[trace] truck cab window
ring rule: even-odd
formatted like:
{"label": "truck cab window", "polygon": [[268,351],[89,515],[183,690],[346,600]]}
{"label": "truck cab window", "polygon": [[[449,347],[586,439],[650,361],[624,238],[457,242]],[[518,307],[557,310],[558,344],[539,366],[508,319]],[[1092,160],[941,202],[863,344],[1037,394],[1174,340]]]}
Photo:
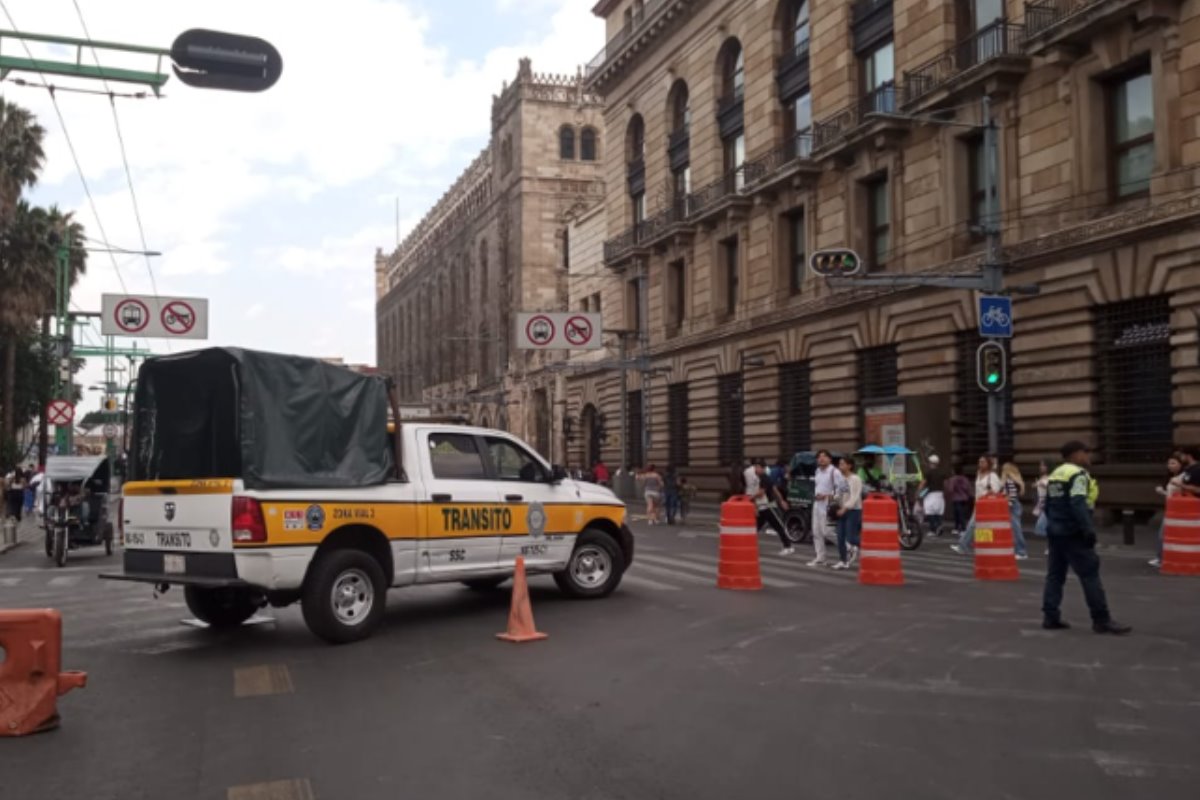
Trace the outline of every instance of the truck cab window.
{"label": "truck cab window", "polygon": [[487,474],[475,438],[464,434],[434,433],[429,436],[430,460],[434,477],[440,479],[487,479]]}
{"label": "truck cab window", "polygon": [[547,482],[547,473],[542,464],[528,452],[507,440],[495,438],[487,438],[487,445],[496,478],[502,480],[526,482]]}

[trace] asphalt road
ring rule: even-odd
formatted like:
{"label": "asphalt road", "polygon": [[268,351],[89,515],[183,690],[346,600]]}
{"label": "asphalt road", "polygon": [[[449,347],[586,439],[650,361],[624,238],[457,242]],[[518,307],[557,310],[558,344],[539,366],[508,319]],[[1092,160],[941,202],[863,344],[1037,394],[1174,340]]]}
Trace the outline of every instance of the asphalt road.
{"label": "asphalt road", "polygon": [[309,635],[296,608],[273,612],[276,621],[217,636],[179,624],[188,615],[176,590],[156,600],[147,587],[99,581],[95,575],[113,564],[100,550],[78,551],[66,569],[51,568],[39,549],[28,544],[0,557],[0,607],[51,606],[65,613],[65,668],[89,671],[89,686],[60,700],[61,729],[23,739],[0,739],[0,799],[92,800],[466,798],[512,799],[819,798],[1196,800],[1200,777],[1196,736],[1200,723],[1200,579],[1164,579],[1145,566],[1142,551],[1106,553],[1104,571],[1114,613],[1136,627],[1127,639],[1092,635],[1077,584],[1069,586],[1065,614],[1078,627],[1053,635],[1039,628],[1041,557],[1023,563],[1020,582],[983,585],[972,580],[970,564],[936,541],[905,557],[907,586],[858,587],[853,575],[806,569],[807,552],[779,558],[777,543],[762,539],[765,591],[734,594],[714,589],[716,528],[708,523],[691,529],[638,527],[638,559],[619,592],[601,602],[565,601],[546,578],[533,579],[533,612],[548,641],[518,646],[494,640],[506,622],[507,591],[480,595],[454,585],[394,592],[384,628],[371,641],[335,649]]}

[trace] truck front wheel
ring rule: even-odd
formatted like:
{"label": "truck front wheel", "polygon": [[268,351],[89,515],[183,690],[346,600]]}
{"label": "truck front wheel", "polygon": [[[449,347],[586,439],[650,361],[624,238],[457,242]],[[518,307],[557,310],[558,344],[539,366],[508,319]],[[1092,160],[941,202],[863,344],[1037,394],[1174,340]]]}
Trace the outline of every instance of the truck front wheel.
{"label": "truck front wheel", "polygon": [[330,643],[339,644],[368,638],[381,621],[386,601],[386,585],[382,568],[372,556],[362,551],[353,549],[331,550],[320,556],[312,566],[304,584],[301,599],[303,616],[309,628],[314,634]]}
{"label": "truck front wheel", "polygon": [[260,606],[259,600],[253,592],[244,589],[230,588],[209,588],[197,586],[184,586],[184,593],[186,604],[194,616],[214,629],[225,629],[237,627],[251,617]]}
{"label": "truck front wheel", "polygon": [[612,593],[620,583],[625,567],[624,556],[616,541],[605,532],[587,528],[578,538],[566,569],[555,573],[553,577],[560,590],[573,597],[591,599],[602,598]]}

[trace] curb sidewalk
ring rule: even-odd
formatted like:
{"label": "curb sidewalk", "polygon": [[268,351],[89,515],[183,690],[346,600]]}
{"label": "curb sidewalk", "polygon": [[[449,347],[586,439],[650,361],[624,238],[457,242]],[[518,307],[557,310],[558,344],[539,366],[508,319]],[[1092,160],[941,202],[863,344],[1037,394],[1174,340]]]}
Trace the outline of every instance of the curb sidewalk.
{"label": "curb sidewalk", "polygon": [[24,517],[18,524],[16,534],[16,541],[12,543],[0,543],[0,556],[19,547],[27,542],[34,541],[38,536],[41,529],[41,520],[33,514]]}

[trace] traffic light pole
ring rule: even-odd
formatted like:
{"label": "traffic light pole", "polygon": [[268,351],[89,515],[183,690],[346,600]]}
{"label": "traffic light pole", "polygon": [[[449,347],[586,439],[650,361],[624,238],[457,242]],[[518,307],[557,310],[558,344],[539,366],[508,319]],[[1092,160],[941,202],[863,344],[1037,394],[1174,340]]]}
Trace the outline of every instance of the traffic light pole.
{"label": "traffic light pole", "polygon": [[[982,221],[986,240],[986,250],[982,273],[984,291],[990,294],[998,294],[1003,290],[1002,235],[998,210],[999,173],[999,142],[998,129],[992,116],[990,96],[984,95],[982,102],[982,112],[983,116],[986,184],[986,219]],[[988,392],[987,400],[988,450],[995,456],[999,451],[999,431],[1003,408],[1001,392]],[[997,338],[988,339],[1003,345]]]}

